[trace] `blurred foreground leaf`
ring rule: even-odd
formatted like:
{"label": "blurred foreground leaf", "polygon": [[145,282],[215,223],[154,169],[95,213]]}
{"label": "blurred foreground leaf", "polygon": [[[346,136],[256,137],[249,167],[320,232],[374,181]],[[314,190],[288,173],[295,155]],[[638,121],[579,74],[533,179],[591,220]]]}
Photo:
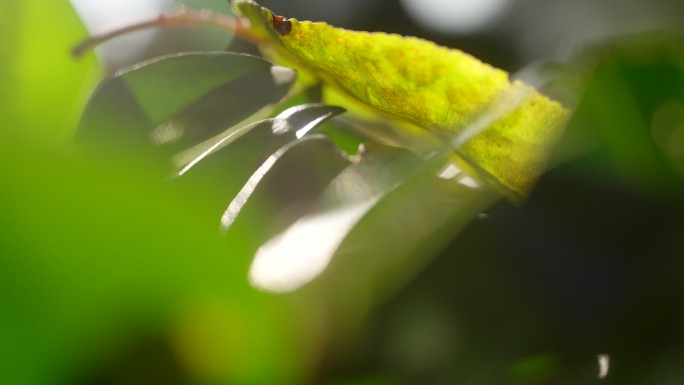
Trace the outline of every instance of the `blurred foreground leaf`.
{"label": "blurred foreground leaf", "polygon": [[[149,340],[160,340],[176,359],[169,363],[179,371],[207,381],[247,383],[301,382],[308,374],[299,370],[310,357],[307,346],[309,337],[298,326],[307,315],[284,310],[284,300],[259,294],[248,285],[246,249],[250,239],[225,244],[220,238],[213,218],[205,216],[204,200],[189,201],[163,183],[155,172],[139,166],[139,159],[114,163],[87,155],[47,156],[29,151],[13,160],[22,166],[0,176],[0,212],[0,249],[3,255],[0,281],[0,382],[11,384],[67,384],[87,382],[104,374],[116,379],[116,371],[110,373],[109,364]],[[132,373],[141,381],[154,381],[142,377],[153,363],[143,360],[143,371]]]}
{"label": "blurred foreground leaf", "polygon": [[266,106],[278,102],[287,92],[295,79],[295,71],[274,65],[260,58],[242,54],[217,52],[213,53],[187,53],[170,55],[148,61],[122,70],[103,82],[92,97],[84,113],[79,129],[79,136],[83,140],[103,146],[118,145],[128,149],[137,148],[145,150],[164,145],[164,153],[167,157],[211,137],[250,116]]}
{"label": "blurred foreground leaf", "polygon": [[73,134],[76,122],[93,84],[97,70],[93,54],[80,61],[74,61],[70,55],[71,45],[88,35],[67,1],[44,2],[35,0],[20,1],[5,1],[0,6],[0,30],[7,39],[0,57],[0,75],[4,84],[0,88],[0,109],[3,119],[3,135],[9,135],[13,138],[32,142],[34,146],[51,146],[61,144]]}

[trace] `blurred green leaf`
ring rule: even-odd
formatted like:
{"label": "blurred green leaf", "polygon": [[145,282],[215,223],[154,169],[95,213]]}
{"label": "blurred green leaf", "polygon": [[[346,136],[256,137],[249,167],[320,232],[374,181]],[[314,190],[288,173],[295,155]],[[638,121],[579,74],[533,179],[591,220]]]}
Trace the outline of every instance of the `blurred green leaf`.
{"label": "blurred green leaf", "polygon": [[[220,238],[215,222],[200,213],[208,212],[203,200],[186,201],[183,195],[173,191],[153,172],[132,161],[112,162],[85,155],[48,156],[29,151],[13,160],[22,166],[0,176],[0,212],[0,249],[3,255],[0,286],[0,382],[14,384],[54,384],[78,382],[107,369],[113,354],[123,354],[134,345],[149,338],[162,338],[179,357],[176,365],[194,376],[220,382],[269,383],[290,379],[295,383],[305,374],[299,370],[308,358],[306,336],[298,325],[307,313],[290,313],[283,308],[282,300],[256,293],[246,281],[249,238],[227,244]],[[203,351],[215,352],[208,356]]]}
{"label": "blurred green leaf", "polygon": [[554,377],[560,370],[561,365],[560,360],[557,356],[547,353],[523,359],[510,365],[508,369],[508,374],[511,381],[517,384],[535,384],[544,383]]}
{"label": "blurred green leaf", "polygon": [[250,116],[268,105],[278,102],[287,93],[295,78],[294,71],[274,65],[260,58],[242,54],[217,52],[213,53],[187,53],[170,55],[148,61],[122,70],[103,82],[92,97],[84,113],[79,129],[79,136],[84,140],[107,146],[117,142],[125,145],[149,150],[152,146],[166,145],[164,151],[167,156],[203,141]]}
{"label": "blurred green leaf", "polygon": [[684,170],[681,166],[681,155],[684,151],[680,138],[682,130],[678,111],[684,104],[684,53],[681,47],[682,35],[659,31],[616,39],[602,50],[599,63],[588,84],[582,105],[581,119],[590,119],[591,135],[601,146],[602,154],[609,157],[611,162],[586,171],[587,173],[606,172],[606,166],[614,168],[625,185],[641,194],[673,201],[678,200],[684,188]]}
{"label": "blurred green leaf", "polygon": [[87,35],[68,2],[64,0],[45,3],[37,0],[17,1],[12,0],[1,3],[0,8],[3,36],[7,37],[0,62],[0,75],[4,81],[0,91],[0,108],[3,118],[4,134],[41,146],[62,143],[72,135],[76,122],[95,79],[97,68],[92,54],[78,61],[69,56],[72,46]]}

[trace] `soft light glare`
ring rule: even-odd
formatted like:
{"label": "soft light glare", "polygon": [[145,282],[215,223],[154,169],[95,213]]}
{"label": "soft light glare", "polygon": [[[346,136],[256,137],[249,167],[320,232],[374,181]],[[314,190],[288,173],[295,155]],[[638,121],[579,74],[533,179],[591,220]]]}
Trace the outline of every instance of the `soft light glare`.
{"label": "soft light glare", "polygon": [[347,206],[340,209],[313,216],[302,218],[282,233],[273,238],[260,247],[250,268],[249,277],[251,283],[256,287],[266,291],[283,293],[293,291],[311,281],[325,270],[338,247],[348,232],[368,210],[374,203],[373,198],[367,201]]}
{"label": "soft light glare", "polygon": [[275,65],[271,67],[270,71],[275,84],[279,86],[285,86],[289,84],[295,80],[296,76],[296,72],[289,68]]}
{"label": "soft light glare", "polygon": [[162,145],[176,142],[181,139],[185,132],[185,127],[180,121],[172,120],[162,124],[153,130],[150,135],[152,142],[156,145]]}
{"label": "soft light glare", "polygon": [[71,0],[72,4],[79,14],[90,31],[96,33],[110,30],[127,26],[133,22],[146,20],[158,16],[160,11],[170,2],[167,0],[145,0],[141,1],[103,0],[96,1],[82,0]]}
{"label": "soft light glare", "polygon": [[[95,34],[110,31],[153,18],[158,16],[169,3],[169,0],[144,0],[140,1],[102,0],[95,1],[89,0],[71,0],[72,5],[91,34]],[[146,45],[152,42],[157,32],[153,30],[147,30],[120,37],[115,40],[103,44],[103,46],[109,47],[106,51],[106,56],[116,57],[116,60],[125,61],[135,57],[147,48]],[[102,49],[98,49],[102,54]]]}
{"label": "soft light glare", "polygon": [[403,6],[416,23],[427,29],[446,34],[466,34],[479,31],[487,27],[501,15],[503,10],[510,0],[400,0]]}
{"label": "soft light glare", "polygon": [[475,180],[468,176],[463,174],[465,173],[454,163],[450,163],[439,173],[438,177],[444,179],[453,179],[458,180],[458,183],[470,188],[480,188],[481,186]]}
{"label": "soft light glare", "polygon": [[464,176],[463,178],[459,180],[459,183],[463,185],[464,186],[471,188],[476,189],[481,187],[479,183],[472,178],[468,176]]}
{"label": "soft light glare", "polygon": [[610,359],[609,355],[605,354],[601,354],[597,356],[599,368],[599,373],[597,378],[602,379],[606,378],[609,372],[610,368]]}
{"label": "soft light glare", "polygon": [[439,174],[438,177],[444,179],[453,179],[461,175],[463,172],[458,166],[453,163],[449,163],[449,164],[445,166]]}

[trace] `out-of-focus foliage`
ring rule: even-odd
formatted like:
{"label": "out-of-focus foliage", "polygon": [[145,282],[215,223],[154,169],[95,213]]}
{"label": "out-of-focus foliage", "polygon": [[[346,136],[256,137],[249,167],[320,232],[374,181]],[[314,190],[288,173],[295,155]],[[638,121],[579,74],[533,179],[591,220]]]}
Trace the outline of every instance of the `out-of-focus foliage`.
{"label": "out-of-focus foliage", "polygon": [[[33,142],[37,145],[52,145],[57,142],[68,139],[73,132],[97,74],[93,55],[76,63],[69,54],[74,41],[82,38],[85,31],[68,3],[60,1],[45,4],[39,1],[4,1],[0,8],[3,36],[7,37],[0,60],[0,70],[3,77],[3,85],[0,89],[0,100],[2,104],[4,132]],[[41,106],[39,114],[36,110],[36,106]]]}
{"label": "out-of-focus foliage", "polygon": [[[214,51],[221,50],[234,39],[232,33],[215,29],[197,28],[175,28],[163,30],[158,29],[134,32],[107,42],[96,48],[100,62],[106,72],[113,72],[123,67],[164,55],[190,51]],[[155,17],[162,12],[168,12],[180,7],[198,10],[207,10],[223,14],[231,14],[230,2],[220,0],[146,0],[138,1],[100,0],[96,2],[88,0],[69,0],[91,35],[126,26],[134,22],[147,20]]]}
{"label": "out-of-focus foliage", "polygon": [[87,36],[67,2],[9,1],[2,5],[8,44],[2,58],[2,130],[0,134],[0,159],[6,167],[0,178],[0,382],[11,384],[113,383],[182,383],[191,377],[209,382],[273,383],[280,381],[299,383],[308,374],[300,369],[307,365],[297,350],[315,342],[306,335],[299,336],[286,325],[305,325],[312,316],[297,321],[300,312],[281,312],[284,300],[264,296],[249,287],[245,278],[247,261],[230,255],[240,255],[248,239],[227,247],[217,234],[217,224],[202,216],[203,202],[166,189],[163,174],[139,154],[117,153],[118,158],[86,154],[66,142],[72,136],[86,100],[93,88],[94,58],[77,61],[68,55],[74,43]]}
{"label": "out-of-focus foliage", "polygon": [[123,69],[101,83],[84,112],[79,127],[79,139],[101,147],[116,148],[117,142],[128,150],[139,148],[145,152],[162,151],[167,157],[212,138],[228,127],[238,124],[253,115],[266,106],[277,103],[287,94],[296,78],[296,71],[276,66],[260,58],[247,55],[222,52],[207,53],[188,53],[165,56]]}
{"label": "out-of-focus foliage", "polygon": [[[8,37],[0,66],[3,79],[0,144],[0,266],[0,383],[13,384],[239,383],[244,384],[442,384],[582,384],[599,381],[596,354],[610,354],[612,367],[603,383],[666,384],[684,382],[683,291],[684,174],[682,170],[684,79],[682,35],[669,33],[631,35],[595,48],[586,55],[599,65],[587,76],[586,91],[562,145],[559,166],[546,175],[522,209],[502,202],[464,232],[434,259],[430,258],[463,224],[447,220],[431,237],[423,234],[442,213],[431,205],[449,201],[450,191],[426,176],[406,185],[368,214],[345,239],[335,260],[321,278],[296,293],[276,296],[256,291],[247,281],[250,258],[263,242],[264,223],[272,223],[272,208],[278,201],[266,195],[224,238],[217,231],[222,210],[244,179],[203,162],[184,178],[168,181],[168,165],[114,143],[107,152],[69,142],[93,84],[94,60],[72,61],[67,52],[85,34],[66,2],[6,1],[0,7],[1,31]],[[318,170],[293,160],[281,165],[287,176]],[[332,125],[321,129],[355,144]],[[242,152],[258,151],[257,141],[245,143]],[[230,167],[242,168],[239,148]],[[402,250],[398,240],[412,244],[416,250]],[[303,92],[295,103],[312,101]]]}
{"label": "out-of-focus foliage", "polygon": [[[676,137],[682,126],[678,112],[684,100],[684,69],[680,33],[659,32],[626,36],[590,51],[598,64],[588,77],[587,87],[561,148],[576,155],[570,160],[558,153],[566,161],[544,176],[523,209],[513,210],[502,203],[489,211],[491,218],[474,223],[429,267],[384,309],[374,331],[382,335],[374,353],[383,352],[382,366],[415,384],[430,376],[430,383],[463,382],[477,384],[538,384],[555,383],[666,384],[683,380],[684,340],[680,331],[684,316],[682,275],[684,271],[684,241],[679,234],[684,225],[684,175],[678,167],[674,149],[683,144]],[[597,355],[605,353],[611,358],[607,377],[600,381]],[[431,342],[430,347],[420,350],[412,339]],[[425,360],[418,351],[436,354]]]}

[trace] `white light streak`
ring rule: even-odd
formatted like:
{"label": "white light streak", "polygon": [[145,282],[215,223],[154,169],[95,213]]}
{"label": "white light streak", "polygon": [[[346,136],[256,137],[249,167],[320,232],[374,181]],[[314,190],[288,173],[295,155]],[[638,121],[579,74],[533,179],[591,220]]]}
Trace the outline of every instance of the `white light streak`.
{"label": "white light streak", "polygon": [[299,140],[300,139],[318,125],[323,121],[329,118],[329,117],[333,114],[329,113],[325,115],[317,118],[306,125],[300,129],[296,131],[296,136]]}
{"label": "white light streak", "polygon": [[450,163],[445,166],[445,168],[439,173],[438,177],[444,179],[453,179],[457,177],[462,174],[463,171],[456,165],[454,163]]}
{"label": "white light streak", "polygon": [[296,71],[286,67],[278,66],[273,65],[270,69],[271,75],[275,84],[279,86],[290,84],[295,79],[296,75]]}
{"label": "white light streak", "polygon": [[325,270],[338,247],[348,232],[369,209],[375,202],[374,198],[369,200],[318,215],[302,218],[282,233],[273,238],[260,247],[250,268],[249,279],[252,285],[265,291],[282,293],[294,291],[312,280]]}
{"label": "white light streak", "polygon": [[463,185],[470,188],[476,189],[481,187],[479,183],[478,183],[472,178],[468,176],[465,176],[459,180],[459,184]]}
{"label": "white light streak", "polygon": [[598,376],[599,379],[605,379],[609,373],[610,367],[610,356],[607,354],[601,354],[597,355],[599,371]]}
{"label": "white light streak", "polygon": [[502,14],[510,0],[400,0],[402,4],[414,21],[427,29],[446,34],[467,34],[486,28]]}

